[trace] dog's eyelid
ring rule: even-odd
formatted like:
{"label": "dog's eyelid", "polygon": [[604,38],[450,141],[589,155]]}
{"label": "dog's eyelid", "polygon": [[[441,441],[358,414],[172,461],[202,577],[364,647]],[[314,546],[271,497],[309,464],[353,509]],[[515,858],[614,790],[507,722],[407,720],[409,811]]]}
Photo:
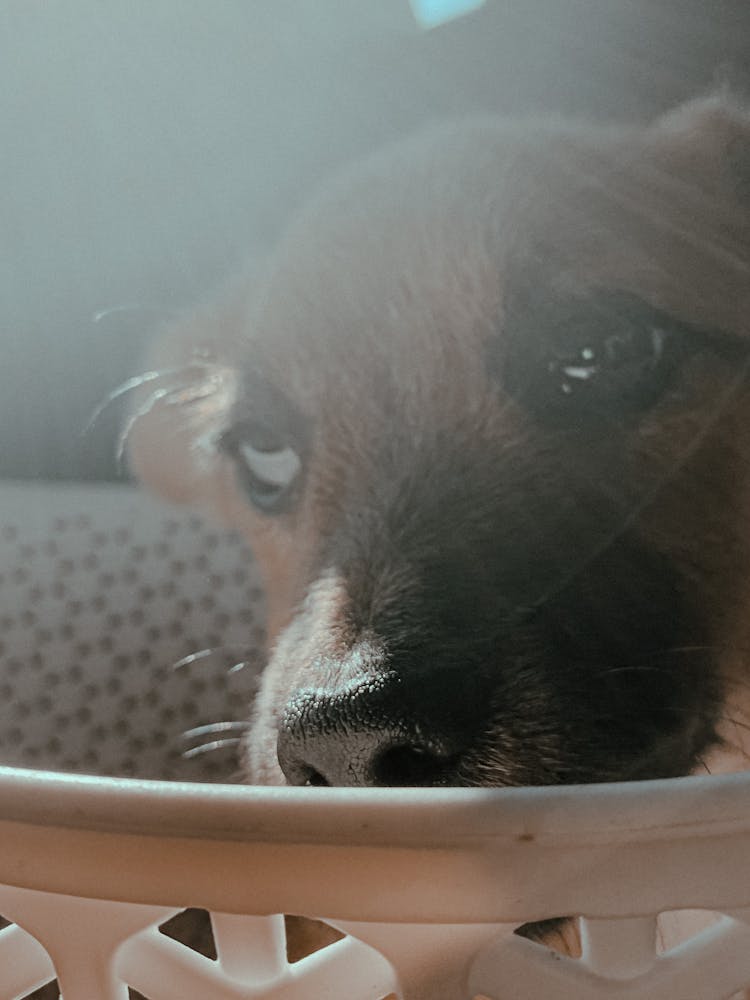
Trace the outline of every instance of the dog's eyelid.
{"label": "dog's eyelid", "polygon": [[726,362],[732,364],[746,364],[750,358],[750,340],[724,330],[723,329],[702,329],[694,330],[693,333],[697,338],[702,348],[709,350]]}
{"label": "dog's eyelid", "polygon": [[271,379],[254,369],[249,369],[243,373],[239,395],[234,406],[231,419],[232,433],[247,440],[251,437],[255,446],[269,451],[288,444],[301,453],[305,451],[309,435],[309,422],[283,390]]}
{"label": "dog's eyelid", "polygon": [[[598,306],[598,311],[605,316],[608,309],[635,325],[639,323],[646,329],[659,332],[662,338],[671,337],[680,342],[683,349],[688,353],[691,346],[696,350],[707,349],[728,360],[738,360],[746,357],[750,351],[750,341],[719,327],[706,327],[678,315],[666,307],[658,305],[631,293],[601,293],[603,306]],[[616,308],[612,309],[611,303],[616,303]]]}
{"label": "dog's eyelid", "polygon": [[273,427],[270,422],[264,419],[253,419],[246,416],[244,418],[235,420],[223,431],[218,440],[219,449],[234,457],[240,449],[250,446],[255,451],[270,454],[295,445],[290,436]]}

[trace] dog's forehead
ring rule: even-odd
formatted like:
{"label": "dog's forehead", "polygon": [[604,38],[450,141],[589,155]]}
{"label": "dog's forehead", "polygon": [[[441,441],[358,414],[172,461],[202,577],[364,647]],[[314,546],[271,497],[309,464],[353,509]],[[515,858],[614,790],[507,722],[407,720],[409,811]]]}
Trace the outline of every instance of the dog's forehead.
{"label": "dog's forehead", "polygon": [[499,269],[488,245],[487,193],[492,181],[456,149],[435,142],[438,164],[419,143],[410,143],[380,157],[332,186],[306,213],[281,246],[261,304],[252,343],[272,365],[278,357],[290,362],[290,370],[301,367],[336,378],[341,370],[372,371],[381,365],[410,380],[427,366],[440,365],[443,351],[472,355],[484,323],[497,309]]}
{"label": "dog's forehead", "polygon": [[449,404],[452,390],[463,398],[482,381],[483,347],[489,337],[502,337],[503,301],[515,280],[538,281],[578,295],[594,289],[627,291],[693,321],[744,333],[749,309],[746,232],[738,218],[738,206],[711,159],[650,129],[511,125],[482,121],[435,131],[387,151],[338,181],[313,204],[281,246],[254,318],[251,342],[254,359],[306,409],[334,392],[341,407],[349,393],[355,406],[367,385],[388,383],[421,408]]}

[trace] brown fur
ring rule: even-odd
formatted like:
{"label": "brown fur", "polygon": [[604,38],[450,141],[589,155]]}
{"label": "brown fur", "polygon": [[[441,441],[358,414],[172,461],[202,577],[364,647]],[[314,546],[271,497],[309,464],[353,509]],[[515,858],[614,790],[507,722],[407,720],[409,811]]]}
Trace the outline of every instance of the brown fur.
{"label": "brown fur", "polygon": [[[291,229],[268,264],[165,333],[154,361],[166,370],[162,385],[198,394],[147,403],[131,432],[130,457],[137,476],[169,497],[209,508],[249,538],[263,570],[269,597],[271,654],[244,754],[250,781],[284,782],[276,757],[279,726],[291,733],[288,774],[331,782],[513,784],[618,779],[683,773],[697,766],[716,743],[732,692],[747,683],[750,411],[746,351],[750,327],[750,118],[728,99],[694,101],[648,127],[483,120],[446,126],[385,151],[336,180]],[[525,385],[513,391],[514,365],[560,310],[589,309],[604,296],[605,310],[636,301],[673,325],[681,357],[652,401],[631,411],[549,419]],[[272,516],[254,509],[234,461],[219,445],[232,426],[255,419],[257,384],[282,398],[299,430],[303,472],[293,504]],[[389,768],[349,765],[366,744]],[[330,753],[320,742],[341,729],[354,735]],[[382,716],[389,731],[381,745],[375,732]],[[431,763],[423,775],[414,763],[426,755]],[[210,354],[209,363],[194,364],[196,350]],[[276,404],[260,404],[265,422]]]}

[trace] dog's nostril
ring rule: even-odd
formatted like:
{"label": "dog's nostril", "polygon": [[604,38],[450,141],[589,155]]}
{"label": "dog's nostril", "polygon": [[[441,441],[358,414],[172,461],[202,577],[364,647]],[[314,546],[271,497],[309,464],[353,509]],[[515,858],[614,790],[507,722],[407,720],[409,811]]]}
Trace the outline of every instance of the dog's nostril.
{"label": "dog's nostril", "polygon": [[442,755],[420,745],[392,744],[377,733],[359,735],[358,739],[316,747],[311,740],[307,748],[310,754],[320,758],[325,772],[313,766],[304,758],[290,758],[281,753],[278,759],[290,784],[311,787],[329,787],[335,785],[365,785],[391,787],[428,787],[447,783],[450,770],[455,761],[453,757]]}
{"label": "dog's nostril", "polygon": [[311,768],[304,785],[311,787],[330,787],[330,782],[321,773]]}
{"label": "dog's nostril", "polygon": [[408,745],[396,745],[382,751],[373,764],[373,775],[377,784],[392,787],[429,786],[441,783],[441,778],[447,774],[451,759],[437,754],[424,747]]}

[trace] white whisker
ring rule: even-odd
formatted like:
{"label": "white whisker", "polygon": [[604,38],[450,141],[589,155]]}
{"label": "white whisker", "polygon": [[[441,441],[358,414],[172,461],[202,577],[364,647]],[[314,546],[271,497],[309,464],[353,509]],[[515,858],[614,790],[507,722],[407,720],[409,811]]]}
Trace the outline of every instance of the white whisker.
{"label": "white whisker", "polygon": [[159,402],[165,401],[167,405],[189,405],[200,401],[215,393],[215,379],[208,379],[199,386],[181,387],[172,387],[155,390],[148,398],[141,407],[134,411],[125,424],[118,438],[115,457],[118,470],[121,470],[126,447],[129,437],[139,420],[147,416]]}
{"label": "white whisker", "polygon": [[215,367],[206,352],[196,352],[194,359],[183,366],[156,370],[149,370],[128,378],[108,393],[94,409],[80,434],[85,435],[90,432],[105,411],[117,400],[145,384],[162,378],[184,376],[192,370],[205,372]]}
{"label": "white whisker", "polygon": [[164,370],[160,371],[155,370],[144,372],[136,376],[130,377],[106,395],[102,401],[94,408],[82,431],[82,435],[89,433],[100,417],[112,403],[122,396],[149,382],[170,374],[176,374],[176,371]]}
{"label": "white whisker", "polygon": [[197,661],[205,659],[224,648],[220,646],[218,647],[211,647],[203,649],[187,655],[172,664],[172,669],[176,670],[192,664]]}
{"label": "white whisker", "polygon": [[146,303],[124,303],[114,306],[105,308],[94,313],[92,317],[92,322],[97,325],[104,320],[119,314],[134,313],[147,313],[164,316],[175,316],[174,310]]}
{"label": "white whisker", "polygon": [[189,740],[198,737],[226,732],[240,732],[245,731],[248,727],[248,723],[240,721],[221,721],[219,722],[202,725],[185,731],[182,735],[183,739]]}
{"label": "white whisker", "polygon": [[242,742],[238,736],[233,738],[219,739],[182,752],[183,759],[189,759],[211,752],[235,746]]}

